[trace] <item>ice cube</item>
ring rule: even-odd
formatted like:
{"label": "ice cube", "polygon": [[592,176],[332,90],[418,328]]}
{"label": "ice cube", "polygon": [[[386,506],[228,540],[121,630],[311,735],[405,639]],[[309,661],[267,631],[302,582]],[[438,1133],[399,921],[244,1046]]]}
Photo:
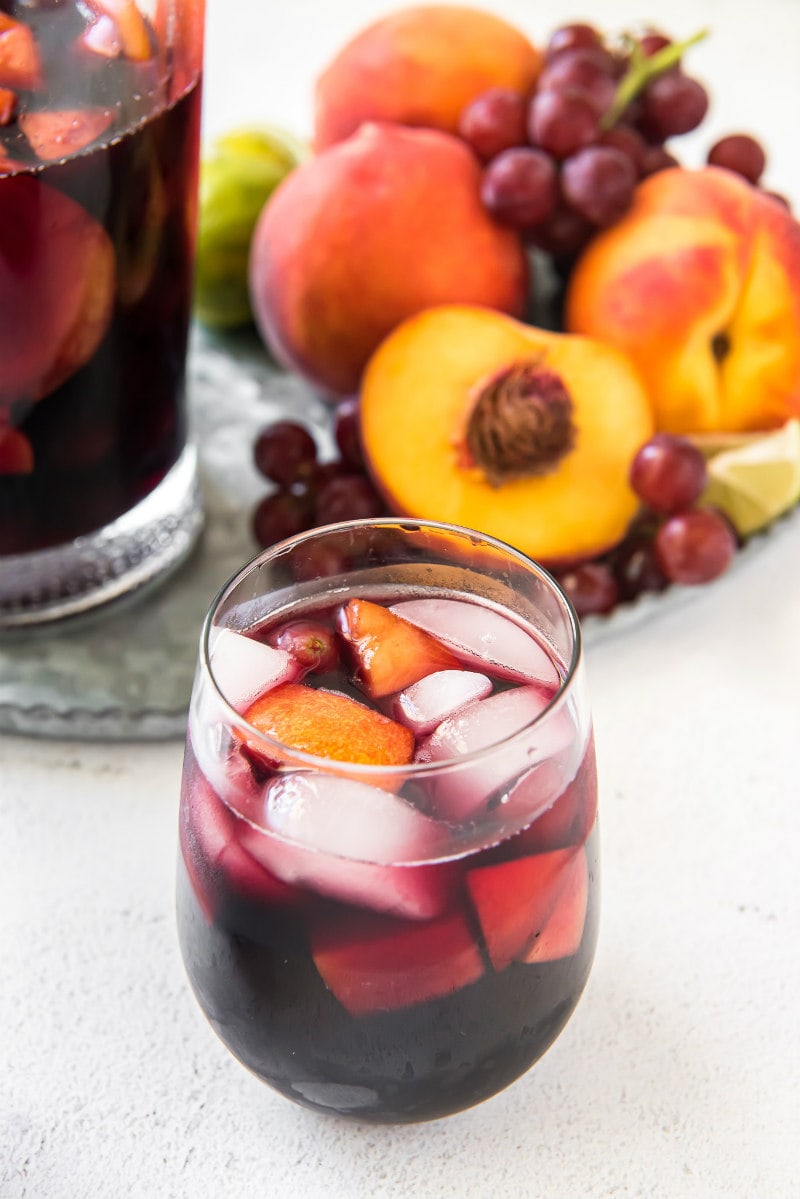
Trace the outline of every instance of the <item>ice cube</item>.
{"label": "ice cube", "polygon": [[520,682],[536,682],[555,689],[560,681],[554,662],[541,644],[520,626],[498,612],[477,603],[440,598],[429,598],[401,602],[390,607],[392,612],[438,638],[461,660],[473,666],[483,666],[497,677]]}
{"label": "ice cube", "polygon": [[465,670],[443,670],[430,675],[399,693],[395,698],[393,712],[395,719],[402,722],[418,735],[431,732],[446,718],[459,711],[472,701],[484,698],[492,692],[493,684],[486,675]]}
{"label": "ice cube", "polygon": [[220,628],[212,633],[210,660],[211,671],[219,689],[226,699],[241,715],[251,702],[264,693],[282,683],[295,680],[300,672],[299,662],[283,650],[272,647],[252,638],[225,628]]}
{"label": "ice cube", "polygon": [[[570,757],[577,736],[568,705],[563,704],[539,721],[551,701],[551,696],[536,685],[527,685],[508,690],[474,702],[440,724],[418,748],[417,761],[442,762],[485,750],[478,758],[455,763],[428,781],[433,811],[438,818],[459,822],[489,814],[488,801],[502,796],[504,788],[543,765],[562,755]],[[558,793],[544,787],[539,810],[552,803]],[[518,795],[514,804],[515,816],[522,808],[522,797]],[[511,742],[506,740],[529,727],[529,731]],[[527,803],[536,793],[528,790]]]}
{"label": "ice cube", "polygon": [[359,781],[315,772],[299,772],[278,777],[268,786],[263,813],[263,829],[252,827],[244,842],[248,851],[285,882],[300,885],[350,904],[416,919],[427,919],[443,911],[449,901],[455,873],[451,863],[408,865],[397,865],[403,862],[425,862],[447,851],[448,830],[396,795]]}

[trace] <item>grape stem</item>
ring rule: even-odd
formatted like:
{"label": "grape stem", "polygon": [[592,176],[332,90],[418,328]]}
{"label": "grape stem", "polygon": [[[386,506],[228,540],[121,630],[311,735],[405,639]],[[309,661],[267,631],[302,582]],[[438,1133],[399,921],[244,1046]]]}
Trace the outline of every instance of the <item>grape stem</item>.
{"label": "grape stem", "polygon": [[654,79],[673,67],[679,62],[686,50],[708,36],[710,30],[704,29],[682,42],[671,43],[650,56],[643,55],[639,42],[631,37],[630,65],[618,85],[613,102],[601,121],[601,129],[609,129],[617,122],[633,99]]}

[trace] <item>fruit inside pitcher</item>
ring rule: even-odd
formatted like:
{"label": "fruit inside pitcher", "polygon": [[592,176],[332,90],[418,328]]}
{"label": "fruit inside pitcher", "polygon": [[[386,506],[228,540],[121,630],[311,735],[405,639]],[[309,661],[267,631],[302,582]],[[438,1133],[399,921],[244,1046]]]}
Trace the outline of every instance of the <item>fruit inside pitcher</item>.
{"label": "fruit inside pitcher", "polygon": [[24,553],[57,545],[109,524],[150,493],[177,460],[185,443],[184,360],[190,313],[199,122],[202,6],[195,0],[183,6],[164,0],[147,19],[132,1],[68,0],[60,4],[11,2],[0,9],[0,383],[0,555]]}
{"label": "fruit inside pitcher", "polygon": [[[215,629],[210,662],[218,687],[246,722],[234,730],[224,761],[212,749],[220,730],[192,721],[182,792],[179,921],[184,959],[192,984],[214,1028],[237,1057],[268,1083],[300,1103],[376,1121],[415,1121],[433,1118],[477,1103],[517,1078],[543,1053],[565,1024],[586,982],[596,937],[597,795],[594,746],[563,688],[563,669],[548,648],[506,613],[460,597],[355,596],[333,606],[311,606],[245,634]],[[349,765],[325,769],[323,759]]]}

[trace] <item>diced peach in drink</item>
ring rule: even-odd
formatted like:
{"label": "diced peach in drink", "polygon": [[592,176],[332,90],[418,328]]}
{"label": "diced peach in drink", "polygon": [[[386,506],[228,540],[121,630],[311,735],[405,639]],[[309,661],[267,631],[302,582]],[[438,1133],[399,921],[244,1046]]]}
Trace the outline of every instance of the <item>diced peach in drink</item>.
{"label": "diced peach in drink", "polygon": [[114,22],[123,54],[129,59],[136,61],[143,61],[153,57],[153,48],[147,25],[134,0],[88,0],[89,7],[101,17],[106,16]]}
{"label": "diced peach in drink", "polygon": [[418,681],[398,694],[393,701],[393,712],[396,718],[414,731],[417,736],[432,732],[443,720],[453,715],[475,700],[487,697],[493,689],[492,681],[485,675],[461,669],[436,672]]}
{"label": "diced peach in drink", "polygon": [[505,969],[513,960],[523,958],[543,930],[570,882],[574,882],[574,872],[570,867],[572,860],[581,851],[566,850],[514,859],[500,864],[478,867],[467,872],[466,881],[469,894],[479,921],[492,965],[497,972]]}
{"label": "diced peach in drink", "polygon": [[[16,92],[9,88],[5,87],[0,87],[0,126],[7,126],[12,120],[16,112],[17,104],[17,97]],[[0,169],[2,169],[2,162],[0,162]]]}
{"label": "diced peach in drink", "polygon": [[441,641],[462,661],[474,669],[486,670],[497,677],[519,682],[534,682],[555,690],[561,681],[551,658],[535,638],[510,619],[487,607],[465,601],[440,598],[401,601],[391,606],[392,612],[423,629]]}
{"label": "diced peach in drink", "polygon": [[33,176],[22,174],[4,180],[0,192],[0,357],[0,408],[21,398],[35,401],[62,383],[92,356],[108,326],[114,301],[115,259],[111,240],[98,221],[70,197]]}
{"label": "diced peach in drink", "polygon": [[28,474],[33,470],[34,462],[33,448],[24,433],[13,427],[0,425],[0,475],[15,475]]}
{"label": "diced peach in drink", "polygon": [[168,99],[173,100],[181,97],[198,76],[202,66],[203,48],[204,0],[185,0],[177,6],[170,0],[156,0],[153,21],[157,46],[168,49],[171,59],[171,77],[169,81]]}
{"label": "diced peach in drink", "polygon": [[379,698],[401,690],[436,671],[458,669],[460,663],[439,641],[380,605],[363,599],[352,599],[339,611],[339,632],[350,649],[359,684],[370,698]]}
{"label": "diced peach in drink", "polygon": [[449,995],[478,980],[485,973],[481,956],[464,915],[456,911],[423,924],[411,924],[386,918],[365,916],[358,922],[348,921],[345,929],[333,921],[312,931],[311,939],[312,957],[325,984],[348,1011],[355,1015],[394,1010]]}
{"label": "diced peach in drink", "polygon": [[27,26],[0,11],[0,86],[27,90],[35,89],[41,85],[42,81],[39,51],[32,32]]}
{"label": "diced peach in drink", "polygon": [[582,847],[570,860],[564,871],[566,876],[560,897],[529,949],[524,953],[521,960],[528,963],[553,961],[571,956],[578,951],[582,939],[588,903],[588,865],[585,851]]}
{"label": "diced peach in drink", "polygon": [[52,110],[25,113],[20,116],[18,122],[36,155],[43,161],[57,161],[83,150],[106,132],[114,118],[113,110],[96,108],[90,109]]}
{"label": "diced peach in drink", "polygon": [[253,751],[273,763],[292,760],[291,749],[333,760],[377,766],[406,764],[411,761],[414,750],[414,737],[410,730],[380,713],[341,694],[313,688],[299,683],[285,683],[267,692],[245,710],[245,718],[255,729],[287,747],[288,751],[276,745],[266,746],[252,737],[248,743]]}

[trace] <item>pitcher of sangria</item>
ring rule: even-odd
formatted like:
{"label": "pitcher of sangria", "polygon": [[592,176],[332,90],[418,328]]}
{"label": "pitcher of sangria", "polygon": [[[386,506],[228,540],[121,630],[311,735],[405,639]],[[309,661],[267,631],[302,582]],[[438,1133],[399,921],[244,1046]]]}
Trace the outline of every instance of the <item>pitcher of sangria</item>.
{"label": "pitcher of sangria", "polygon": [[201,523],[193,449],[187,444],[184,381],[195,237],[204,0],[0,0],[0,629],[27,626],[88,609],[151,581],[183,559],[197,538]]}

